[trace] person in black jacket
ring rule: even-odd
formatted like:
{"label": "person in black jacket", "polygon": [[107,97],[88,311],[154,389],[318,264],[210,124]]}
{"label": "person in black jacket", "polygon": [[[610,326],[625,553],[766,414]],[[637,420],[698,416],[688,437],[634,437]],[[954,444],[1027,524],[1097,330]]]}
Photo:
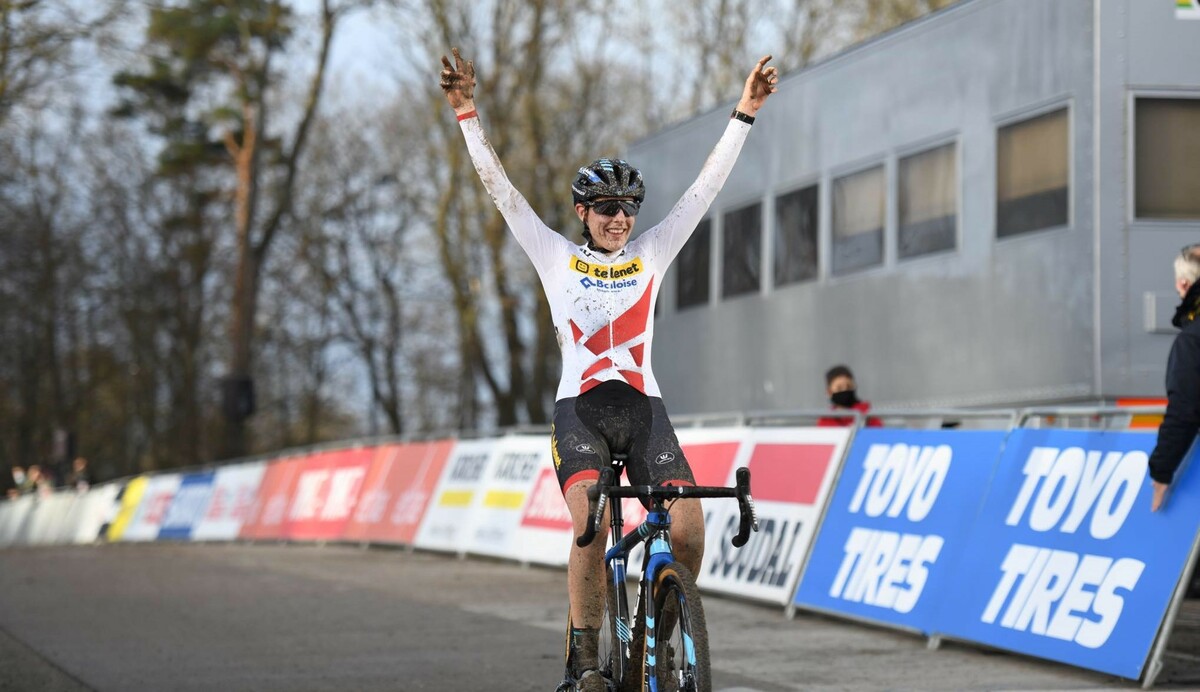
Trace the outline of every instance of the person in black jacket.
{"label": "person in black jacket", "polygon": [[1175,338],[1168,359],[1166,373],[1167,409],[1158,433],[1157,444],[1149,460],[1149,470],[1153,483],[1153,495],[1151,511],[1157,511],[1163,506],[1167,491],[1179,466],[1192,444],[1200,427],[1200,322],[1196,319],[1200,312],[1200,243],[1185,246],[1174,260],[1175,287],[1182,300],[1172,321],[1181,331]]}

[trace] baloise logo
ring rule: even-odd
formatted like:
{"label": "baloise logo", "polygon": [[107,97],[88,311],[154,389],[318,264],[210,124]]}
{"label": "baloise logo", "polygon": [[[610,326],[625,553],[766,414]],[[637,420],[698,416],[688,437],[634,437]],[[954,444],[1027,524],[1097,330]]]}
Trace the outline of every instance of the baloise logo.
{"label": "baloise logo", "polygon": [[656,464],[666,464],[671,462],[675,460],[677,456],[670,452],[663,452],[658,455],[656,459]]}
{"label": "baloise logo", "polygon": [[606,291],[613,291],[638,286],[638,281],[635,279],[610,281],[596,280],[586,277],[579,280],[585,288],[594,288]]}

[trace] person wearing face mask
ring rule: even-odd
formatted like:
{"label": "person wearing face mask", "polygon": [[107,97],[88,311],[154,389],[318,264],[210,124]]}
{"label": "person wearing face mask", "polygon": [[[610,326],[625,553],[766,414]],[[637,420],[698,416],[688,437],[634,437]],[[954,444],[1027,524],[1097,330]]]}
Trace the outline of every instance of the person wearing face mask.
{"label": "person wearing face mask", "polygon": [[[486,136],[475,106],[475,67],[453,48],[454,62],[442,57],[441,86],[457,118],[475,169],[515,238],[535,267],[546,295],[562,355],[562,371],[556,399],[550,444],[556,472],[576,535],[582,534],[588,518],[587,488],[594,484],[614,452],[627,454],[626,474],[633,485],[695,485],[694,477],[672,427],[651,368],[654,307],[663,276],[713,202],[730,173],[760,108],[776,89],[777,69],[765,66],[771,56],[761,58],[747,77],[740,99],[722,135],[695,180],[664,219],[634,238],[632,232],[647,191],[641,173],[624,159],[600,158],[579,169],[571,185],[573,210],[582,226],[582,245],[546,225],[512,184]],[[567,576],[570,608],[567,666],[570,672],[559,689],[604,692],[609,688],[598,660],[599,630],[604,613],[605,537],[603,532],[586,549],[571,543]],[[694,573],[699,571],[704,547],[704,517],[698,499],[683,499],[674,504],[670,537],[678,559]]]}
{"label": "person wearing face mask", "polygon": [[[847,365],[836,365],[828,370],[825,377],[827,385],[826,392],[834,411],[856,411],[863,414],[869,413],[871,403],[859,399],[857,395],[856,383],[852,372]],[[818,421],[818,427],[844,427],[853,425],[855,418],[851,416],[829,416],[821,417]],[[867,418],[866,427],[881,427],[882,423],[876,418]]]}

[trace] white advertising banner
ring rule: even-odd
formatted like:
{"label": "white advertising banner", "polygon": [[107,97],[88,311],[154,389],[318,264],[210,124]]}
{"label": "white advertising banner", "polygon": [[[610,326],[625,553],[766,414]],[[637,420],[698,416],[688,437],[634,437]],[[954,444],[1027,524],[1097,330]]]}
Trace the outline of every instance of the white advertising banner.
{"label": "white advertising banner", "polygon": [[552,465],[549,436],[510,436],[499,439],[494,449],[492,461],[484,478],[483,490],[473,498],[474,510],[467,548],[472,553],[515,559],[524,559],[522,547],[517,536],[526,508],[542,469]]}
{"label": "white advertising banner", "polygon": [[24,527],[34,510],[35,498],[31,495],[25,495],[16,499],[8,500],[0,504],[0,547],[24,544],[23,538],[26,532]]}
{"label": "white advertising banner", "polygon": [[804,559],[814,538],[814,533],[851,433],[848,428],[752,428],[745,431],[746,437],[726,481],[727,486],[735,483],[734,468],[745,466],[751,471],[751,493],[756,505],[760,528],[741,549],[735,548],[730,544],[739,524],[738,506],[734,500],[705,502],[706,548],[698,584],[705,589],[783,605],[790,603]]}
{"label": "white advertising banner", "polygon": [[477,497],[485,491],[484,481],[490,473],[490,463],[498,457],[493,453],[497,448],[498,439],[486,440],[457,441],[443,470],[432,500],[426,512],[414,542],[417,547],[426,549],[465,553],[474,536],[474,518]]}
{"label": "white advertising banner", "polygon": [[125,542],[152,541],[157,538],[160,527],[182,481],[182,474],[172,473],[150,477],[140,503],[132,520],[119,539]]}
{"label": "white advertising banner", "polygon": [[56,545],[70,542],[69,522],[80,498],[79,494],[73,491],[68,491],[39,496],[30,545]]}
{"label": "white advertising banner", "polygon": [[110,521],[118,507],[117,499],[123,483],[114,482],[91,487],[85,492],[79,494],[67,522],[64,542],[79,544],[89,544],[99,540],[99,533],[106,523]]}
{"label": "white advertising banner", "polygon": [[191,538],[198,541],[215,540],[235,540],[255,503],[260,483],[267,467],[265,460],[223,467],[217,470],[210,500],[199,522],[192,529]]}

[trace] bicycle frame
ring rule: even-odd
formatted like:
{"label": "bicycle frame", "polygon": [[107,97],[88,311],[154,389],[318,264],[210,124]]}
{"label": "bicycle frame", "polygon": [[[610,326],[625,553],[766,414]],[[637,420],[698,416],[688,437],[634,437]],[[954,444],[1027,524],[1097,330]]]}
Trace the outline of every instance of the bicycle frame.
{"label": "bicycle frame", "polygon": [[[611,567],[616,606],[617,638],[620,642],[615,670],[611,671],[615,683],[620,684],[633,646],[632,626],[637,613],[630,610],[627,595],[627,562],[629,555],[638,545],[646,544],[647,548],[642,560],[641,579],[638,589],[637,608],[646,610],[647,630],[653,626],[655,616],[653,589],[660,569],[674,561],[670,538],[671,517],[663,501],[656,499],[654,508],[649,512],[645,521],[627,534],[623,534],[623,522],[621,504],[615,501],[610,510],[610,528],[615,544],[606,551],[604,560]],[[651,679],[654,673],[652,660],[647,659],[647,679]]]}
{"label": "bicycle frame", "polygon": [[[581,546],[590,543],[609,498],[636,497],[650,499],[651,505],[646,520],[633,530],[624,533],[621,502],[612,502],[610,510],[610,528],[613,545],[605,553],[604,560],[611,568],[615,602],[614,624],[619,645],[613,670],[609,671],[613,683],[620,685],[634,646],[632,627],[637,614],[630,611],[626,589],[628,556],[639,545],[646,544],[637,599],[637,609],[644,612],[645,631],[642,636],[651,641],[657,615],[654,611],[655,587],[661,570],[675,560],[670,539],[671,520],[669,502],[684,498],[725,497],[738,499],[742,516],[738,534],[732,543],[739,548],[747,542],[750,531],[758,528],[752,500],[749,494],[749,472],[745,469],[738,469],[736,488],[672,487],[619,487],[614,485],[622,466],[619,460],[602,471],[598,484],[589,490],[589,512],[592,517],[587,530],[576,542]],[[652,690],[656,689],[656,660],[648,650],[643,659],[643,675]],[[684,653],[694,659],[690,650]]]}

